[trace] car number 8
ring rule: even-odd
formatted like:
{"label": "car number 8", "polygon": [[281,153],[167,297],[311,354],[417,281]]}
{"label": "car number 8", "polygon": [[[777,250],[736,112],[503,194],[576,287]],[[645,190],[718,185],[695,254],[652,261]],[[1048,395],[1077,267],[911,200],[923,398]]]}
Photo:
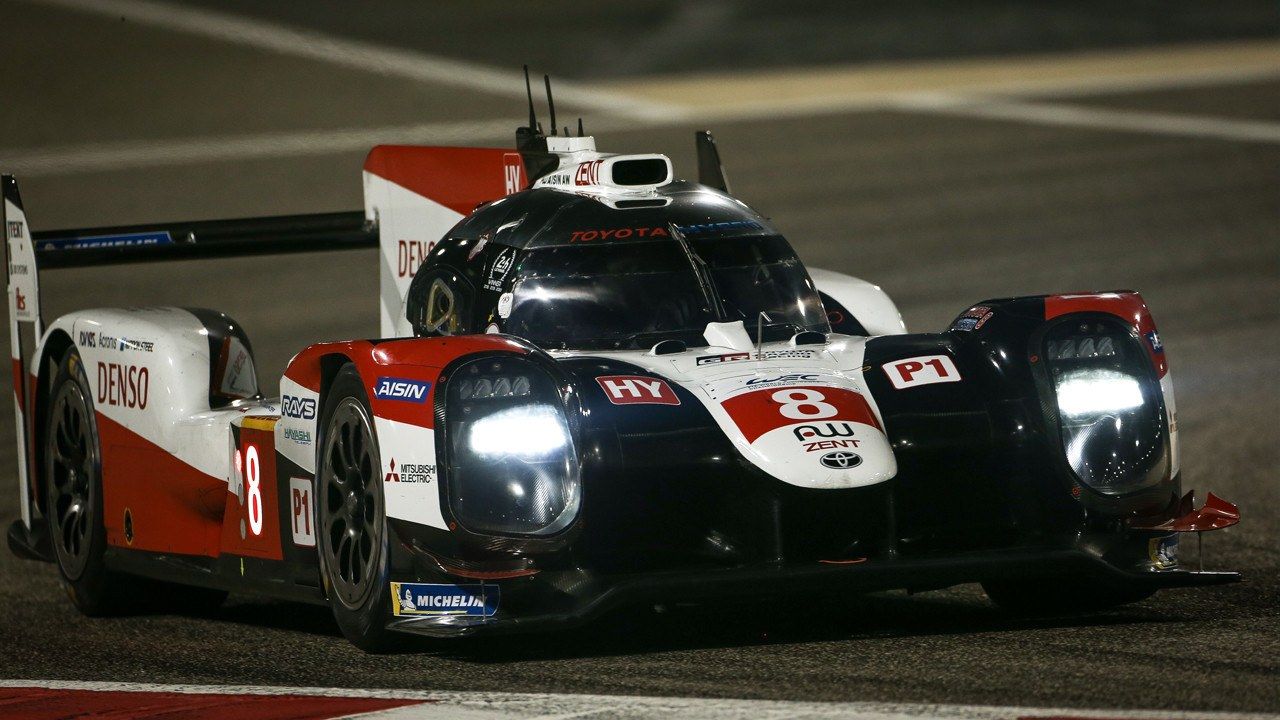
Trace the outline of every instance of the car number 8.
{"label": "car number 8", "polygon": [[782,416],[797,420],[808,420],[828,418],[835,416],[839,411],[835,406],[825,402],[825,397],[822,393],[815,390],[804,388],[794,388],[778,391],[772,394],[772,399],[780,404],[779,412]]}
{"label": "car number 8", "polygon": [[263,520],[262,498],[260,484],[260,464],[256,446],[250,445],[246,451],[245,471],[248,490],[247,509],[250,528],[254,535],[261,535]]}

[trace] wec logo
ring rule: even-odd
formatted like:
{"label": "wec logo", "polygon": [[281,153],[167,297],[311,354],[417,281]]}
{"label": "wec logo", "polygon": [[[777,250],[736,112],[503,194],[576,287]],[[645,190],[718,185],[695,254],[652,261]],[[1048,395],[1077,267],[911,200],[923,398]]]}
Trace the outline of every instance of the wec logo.
{"label": "wec logo", "polygon": [[410,379],[383,377],[379,377],[374,392],[375,398],[383,400],[395,400],[418,403],[424,403],[426,399],[431,386],[430,382],[419,381]]}
{"label": "wec logo", "polygon": [[316,400],[309,398],[301,398],[285,395],[282,398],[282,412],[287,417],[307,420],[316,418]]}
{"label": "wec logo", "polygon": [[774,377],[758,378],[754,378],[746,382],[746,386],[753,386],[767,384],[805,382],[813,382],[818,380],[818,376],[814,374],[807,374],[795,373],[793,374],[786,374]]}

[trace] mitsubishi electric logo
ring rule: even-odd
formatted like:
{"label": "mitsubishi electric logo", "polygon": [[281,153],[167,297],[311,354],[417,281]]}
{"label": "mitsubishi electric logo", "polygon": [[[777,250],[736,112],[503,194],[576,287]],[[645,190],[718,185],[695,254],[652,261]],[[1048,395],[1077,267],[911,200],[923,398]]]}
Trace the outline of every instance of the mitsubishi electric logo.
{"label": "mitsubishi electric logo", "polygon": [[859,466],[863,459],[857,454],[846,451],[837,451],[825,454],[820,459],[821,464],[826,467],[834,469],[850,469]]}

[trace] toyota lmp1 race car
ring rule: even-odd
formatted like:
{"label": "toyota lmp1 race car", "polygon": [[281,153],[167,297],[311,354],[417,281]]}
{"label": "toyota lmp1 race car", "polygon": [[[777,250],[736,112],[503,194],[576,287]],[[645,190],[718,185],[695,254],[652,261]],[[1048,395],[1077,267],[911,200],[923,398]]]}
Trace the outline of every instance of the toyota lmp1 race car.
{"label": "toyota lmp1 race car", "polygon": [[[7,532],[14,553],[55,563],[73,604],[89,616],[115,612],[163,589],[191,603],[217,603],[231,590],[330,606],[345,637],[366,650],[386,649],[405,633],[448,636],[579,623],[616,606],[935,589],[977,581],[1000,606],[1020,611],[1096,609],[1142,599],[1161,588],[1229,583],[1239,574],[1186,569],[1177,556],[1179,534],[1232,526],[1238,509],[1213,495],[1199,508],[1180,485],[1176,412],[1165,352],[1143,298],[1129,291],[1005,298],[973,304],[941,332],[908,333],[891,298],[870,282],[805,266],[769,220],[730,195],[710,133],[697,133],[698,182],[677,180],[667,156],[602,154],[588,135],[541,131],[530,100],[530,126],[517,130],[517,149],[376,146],[364,163],[364,212],[32,233],[12,176],[3,185],[22,515]],[[251,342],[238,323],[218,311],[169,307],[98,308],[71,313],[44,324],[37,274],[65,266],[378,247],[382,338],[317,343],[296,353],[271,397],[255,371]]]}

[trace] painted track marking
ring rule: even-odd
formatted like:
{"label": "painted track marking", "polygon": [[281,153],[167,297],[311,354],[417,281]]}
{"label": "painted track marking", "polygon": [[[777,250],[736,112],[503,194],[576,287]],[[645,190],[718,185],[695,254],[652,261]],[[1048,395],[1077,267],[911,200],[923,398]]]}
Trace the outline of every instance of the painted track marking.
{"label": "painted track marking", "polygon": [[[666,719],[671,717],[734,720],[745,718],[851,718],[855,720],[1066,720],[1280,720],[1278,714],[1102,709],[1080,709],[908,703],[785,701],[532,693],[503,693],[251,686],[183,685],[77,681],[2,679],[0,687],[16,691],[64,691],[63,699],[83,703],[80,711],[121,703],[120,693],[156,693],[155,702],[145,706],[154,715],[163,716],[167,704],[181,706],[183,696],[213,697],[216,702],[191,701],[210,717],[217,717],[219,702],[238,711],[234,715],[252,720],[290,720],[294,718],[335,718],[356,711],[363,720],[459,718],[572,718],[593,716]],[[315,713],[317,697],[362,701],[388,701],[386,706],[337,712]],[[6,716],[42,720],[53,715],[39,713],[42,707],[54,708],[51,698],[44,698],[45,705],[31,708],[31,714]],[[272,702],[242,703],[246,696],[274,698]],[[241,711],[257,707],[262,714]],[[6,705],[8,711],[22,706]]]}
{"label": "painted track marking", "polygon": [[[882,111],[929,114],[1096,130],[1269,144],[1280,143],[1280,122],[1230,119],[1099,108],[1032,99],[1037,95],[1078,96],[1085,93],[1127,92],[1280,78],[1280,46],[1275,43],[1237,43],[1022,58],[762,72],[745,75],[639,79],[605,86],[558,82],[557,98],[564,104],[602,113],[592,124],[593,131]],[[414,125],[77,145],[8,151],[0,160],[1,169],[29,176],[71,174],[212,162],[310,156],[363,151],[378,143],[457,144],[492,142],[509,136],[518,119],[427,123]],[[363,42],[215,11],[144,0],[26,0],[131,20],[147,25],[413,81],[439,83],[523,100],[523,89],[515,73],[483,65]]]}
{"label": "painted track marking", "polygon": [[[104,15],[164,29],[198,35],[226,42],[337,65],[380,75],[465,88],[524,101],[525,91],[518,68],[503,69],[409,50],[384,46],[286,26],[259,19],[221,12],[146,0],[29,0],[35,2]],[[564,104],[607,112],[621,112],[640,117],[660,117],[670,110],[661,103],[635,100],[629,96],[565,81],[556,81],[556,98]]]}

